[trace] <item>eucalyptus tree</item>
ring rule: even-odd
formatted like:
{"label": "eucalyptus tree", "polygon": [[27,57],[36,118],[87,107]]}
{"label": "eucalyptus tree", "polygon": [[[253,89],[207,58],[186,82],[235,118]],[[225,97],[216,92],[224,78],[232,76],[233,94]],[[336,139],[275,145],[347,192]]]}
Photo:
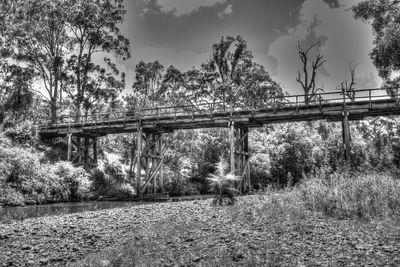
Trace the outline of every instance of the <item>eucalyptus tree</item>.
{"label": "eucalyptus tree", "polygon": [[227,37],[222,37],[220,42],[212,44],[212,56],[206,63],[202,65],[202,69],[205,74],[202,78],[209,84],[209,90],[212,90],[213,97],[223,101],[232,102],[236,96],[237,87],[240,86],[242,81],[240,74],[243,72],[238,69],[243,69],[252,64],[252,54],[247,48],[247,43],[242,37],[238,36],[236,38],[229,36]]}
{"label": "eucalyptus tree", "polygon": [[4,64],[4,58],[8,56],[9,53],[7,39],[11,39],[9,34],[9,30],[12,25],[11,20],[12,16],[15,12],[18,1],[7,1],[5,0],[0,2],[0,62]]}
{"label": "eucalyptus tree", "polygon": [[[125,87],[125,74],[120,72],[111,57],[118,57],[124,60],[130,57],[129,48],[129,41],[121,32],[118,25],[124,21],[126,11],[123,5],[123,0],[101,0],[95,1],[75,0],[67,1],[63,1],[65,11],[67,15],[66,22],[66,27],[68,35],[71,39],[69,43],[71,52],[67,62],[69,87],[68,85],[68,95],[73,101],[77,117],[81,115],[83,109],[86,115],[96,102],[111,98]],[[97,63],[94,57],[97,53],[100,56],[104,56],[104,62]]]}
{"label": "eucalyptus tree", "polygon": [[135,79],[134,83],[132,87],[134,92],[141,101],[142,103],[141,105],[146,107],[153,106],[160,102],[160,92],[162,84],[162,80],[164,68],[164,66],[157,61],[145,63],[144,61],[140,61],[135,68]]}
{"label": "eucalyptus tree", "polygon": [[57,116],[57,102],[59,94],[62,77],[64,62],[64,58],[69,40],[65,27],[66,14],[60,7],[63,1],[59,0],[54,1],[46,0],[16,1],[4,1],[2,7],[8,3],[13,3],[12,10],[8,15],[6,40],[9,49],[8,55],[15,63],[26,67],[32,69],[34,75],[41,80],[41,83],[45,89],[44,94],[40,91],[49,102],[51,118],[54,120]]}
{"label": "eucalyptus tree", "polygon": [[29,68],[25,68],[15,65],[9,66],[6,74],[4,78],[3,82],[0,86],[0,101],[1,101],[5,111],[10,111],[15,115],[19,115],[24,114],[31,105],[32,104],[34,95],[31,88],[32,84],[32,80],[34,76],[33,70]]}
{"label": "eucalyptus tree", "polygon": [[371,59],[379,71],[380,76],[385,79],[389,79],[392,73],[400,70],[400,42],[399,38],[400,34],[400,1],[396,0],[370,0],[366,1],[364,0],[353,7],[354,14],[356,19],[360,19],[366,22],[371,23],[373,32],[375,38],[373,42],[374,46],[370,54]]}
{"label": "eucalyptus tree", "polygon": [[171,65],[166,71],[166,73],[164,74],[161,86],[160,95],[162,96],[161,100],[165,104],[176,105],[188,103],[187,99],[189,90],[186,90],[186,86],[185,75],[180,70],[175,67]]}
{"label": "eucalyptus tree", "polygon": [[198,89],[201,93],[200,96],[210,99],[214,102],[220,101],[230,103],[241,101],[248,103],[256,98],[265,101],[276,95],[282,95],[282,91],[278,83],[274,82],[269,75],[261,65],[255,63],[251,52],[247,46],[247,42],[241,36],[233,37],[229,36],[221,38],[220,42],[214,44],[211,58],[207,62],[202,65],[200,73],[196,73],[198,80]]}

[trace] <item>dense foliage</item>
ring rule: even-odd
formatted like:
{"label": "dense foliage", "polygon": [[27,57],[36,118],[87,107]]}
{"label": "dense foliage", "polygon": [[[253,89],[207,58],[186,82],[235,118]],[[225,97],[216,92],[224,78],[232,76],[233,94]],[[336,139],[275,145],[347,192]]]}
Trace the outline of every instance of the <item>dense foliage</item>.
{"label": "dense foliage", "polygon": [[371,58],[374,64],[378,69],[381,77],[386,80],[386,85],[396,87],[399,85],[399,77],[397,72],[400,70],[400,43],[398,38],[400,33],[399,31],[400,25],[400,3],[396,0],[370,0],[366,1],[362,1],[353,7],[355,18],[360,19],[371,24],[375,39],[374,40],[374,47],[370,55]]}

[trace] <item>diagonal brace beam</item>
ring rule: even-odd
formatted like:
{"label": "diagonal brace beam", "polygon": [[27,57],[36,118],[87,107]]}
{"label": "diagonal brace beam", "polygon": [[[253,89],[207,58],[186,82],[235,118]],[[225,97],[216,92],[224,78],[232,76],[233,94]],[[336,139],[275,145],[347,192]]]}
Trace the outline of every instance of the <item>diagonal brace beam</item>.
{"label": "diagonal brace beam", "polygon": [[161,166],[161,161],[160,161],[149,178],[145,183],[141,191],[141,193],[142,195],[145,191],[150,182],[153,180]]}

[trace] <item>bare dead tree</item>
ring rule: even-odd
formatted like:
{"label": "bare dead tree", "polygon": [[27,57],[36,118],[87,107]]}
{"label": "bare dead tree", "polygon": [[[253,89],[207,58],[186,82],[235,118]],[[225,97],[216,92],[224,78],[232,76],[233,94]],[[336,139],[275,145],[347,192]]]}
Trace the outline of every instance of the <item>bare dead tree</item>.
{"label": "bare dead tree", "polygon": [[355,86],[356,84],[354,80],[355,80],[355,71],[357,66],[356,63],[353,67],[351,63],[348,64],[348,65],[350,73],[350,82],[347,80],[341,82],[341,86],[342,94],[347,96],[351,101],[354,101],[355,99]]}
{"label": "bare dead tree", "polygon": [[305,50],[301,47],[300,42],[298,44],[298,52],[303,66],[302,70],[298,70],[298,76],[296,80],[302,87],[305,95],[304,100],[306,105],[315,98],[318,91],[323,91],[323,88],[319,87],[316,87],[316,81],[315,83],[317,71],[326,61],[321,53],[319,48],[317,56],[311,61],[309,53],[313,48],[320,47],[320,41],[313,44]]}

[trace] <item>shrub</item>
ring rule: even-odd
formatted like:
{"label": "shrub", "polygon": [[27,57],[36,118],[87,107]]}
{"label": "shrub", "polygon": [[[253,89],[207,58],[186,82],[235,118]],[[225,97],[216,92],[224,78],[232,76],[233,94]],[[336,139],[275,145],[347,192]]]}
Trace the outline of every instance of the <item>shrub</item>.
{"label": "shrub", "polygon": [[111,154],[107,154],[107,159],[99,164],[99,168],[94,170],[90,178],[93,183],[93,188],[97,196],[109,196],[125,198],[133,195],[135,192],[134,188],[125,180],[127,175],[122,165],[119,161],[117,157],[115,157]]}
{"label": "shrub", "polygon": [[45,165],[41,170],[39,175],[37,179],[38,181],[42,181],[42,183],[44,190],[43,194],[44,196],[45,202],[53,203],[70,201],[70,191],[66,184],[64,183],[63,179],[54,173],[55,167],[52,165]]}
{"label": "shrub", "polygon": [[119,155],[113,154],[106,154],[105,161],[104,159],[103,163],[100,168],[102,169],[104,173],[108,175],[112,182],[112,183],[121,184],[126,182],[126,179],[127,175],[122,164],[121,164]]}
{"label": "shrub", "polygon": [[12,206],[21,206],[25,204],[25,199],[22,193],[11,187],[7,186],[2,186],[4,187],[0,189],[0,203],[4,203],[5,205]]}
{"label": "shrub", "polygon": [[326,214],[335,216],[341,218],[353,218],[355,217],[364,219],[383,218],[396,216],[400,214],[400,182],[387,174],[352,174],[348,173],[336,173],[329,175],[321,175],[306,179],[299,188],[303,200],[307,207],[313,210],[321,211]]}
{"label": "shrub", "polygon": [[186,176],[176,172],[165,166],[164,170],[164,177],[168,178],[164,180],[164,187],[167,192],[171,195],[181,196],[184,195],[195,195],[200,194],[200,192],[208,193],[209,187],[205,187],[203,182],[199,179]]}
{"label": "shrub", "polygon": [[39,157],[38,155],[23,149],[12,147],[14,148],[2,148],[2,153],[0,153],[0,182],[12,184],[14,186],[22,189],[24,181],[32,180],[35,175],[40,168]]}
{"label": "shrub", "polygon": [[71,200],[79,200],[88,197],[92,187],[92,183],[90,182],[88,173],[81,167],[75,167],[69,162],[62,161],[55,164],[54,169],[54,174],[58,176],[62,181],[64,185],[68,188],[69,198]]}
{"label": "shrub", "polygon": [[240,180],[240,178],[231,173],[227,173],[225,172],[227,165],[225,161],[221,158],[219,163],[217,163],[216,168],[216,174],[210,174],[207,179],[209,180],[212,188],[212,190],[215,195],[215,197],[212,202],[215,205],[222,205],[225,203],[232,205],[234,204],[236,200],[235,195],[236,197],[237,190],[233,186],[232,182]]}
{"label": "shrub", "polygon": [[11,139],[13,143],[21,145],[28,145],[33,146],[39,143],[39,137],[37,131],[37,130],[33,123],[28,121],[22,121],[22,122],[18,124],[8,128],[4,130],[4,136],[5,136]]}
{"label": "shrub", "polygon": [[93,184],[93,189],[97,192],[98,192],[110,185],[109,180],[108,182],[108,177],[106,177],[105,173],[99,169],[95,169],[92,173],[91,175],[91,179]]}
{"label": "shrub", "polygon": [[270,164],[270,159],[268,154],[264,153],[257,153],[259,154],[254,154],[250,159],[250,166],[251,170],[250,173],[251,179],[251,183],[256,190],[259,190],[264,188],[268,186],[268,184],[277,184],[279,181],[272,176],[269,171],[271,167]]}

